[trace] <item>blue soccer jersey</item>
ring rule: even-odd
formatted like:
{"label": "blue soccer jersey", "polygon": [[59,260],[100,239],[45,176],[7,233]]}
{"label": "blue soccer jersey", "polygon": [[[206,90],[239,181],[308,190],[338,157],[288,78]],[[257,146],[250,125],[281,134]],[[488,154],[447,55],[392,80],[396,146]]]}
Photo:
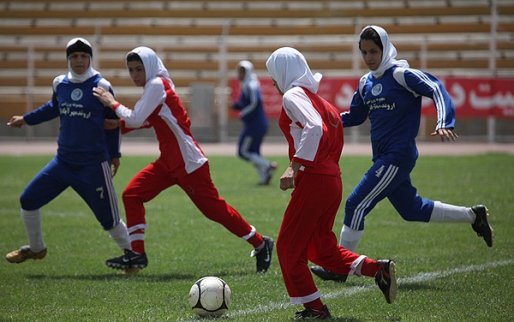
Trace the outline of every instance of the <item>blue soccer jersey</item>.
{"label": "blue soccer jersey", "polygon": [[382,77],[377,79],[370,72],[361,78],[358,91],[354,94],[349,112],[341,114],[344,127],[359,125],[369,118],[371,126],[370,133],[374,160],[383,154],[394,153],[399,162],[405,157],[411,160],[417,158],[417,150],[415,144],[415,138],[419,131],[421,112],[421,96],[432,98],[437,110],[437,124],[436,129],[445,128],[453,128],[455,124],[455,110],[454,105],[449,95],[438,79],[428,73],[410,68],[403,68],[395,66],[386,71]]}
{"label": "blue soccer jersey", "polygon": [[260,133],[264,132],[265,133],[268,127],[268,121],[266,117],[263,105],[262,96],[258,82],[246,82],[241,89],[241,93],[238,101],[234,103],[233,108],[240,111],[240,117],[246,126],[253,132]]}
{"label": "blue soccer jersey", "polygon": [[38,124],[59,117],[60,125],[57,156],[46,165],[32,180],[24,190],[20,198],[21,207],[25,210],[37,210],[55,198],[70,186],[78,193],[91,209],[105,230],[111,230],[120,220],[117,199],[112,180],[112,175],[109,163],[111,159],[120,157],[119,148],[119,130],[104,130],[104,119],[109,118],[117,118],[111,109],[103,106],[97,98],[93,96],[92,88],[100,86],[112,92],[109,82],[98,74],[80,83],[71,82],[66,75],[57,76],[54,80],[53,87],[54,91],[52,99],[35,110],[24,115],[25,122],[30,125]]}
{"label": "blue soccer jersey", "polygon": [[54,93],[52,99],[35,110],[25,114],[24,119],[27,124],[32,125],[38,124],[60,116],[60,126],[57,155],[59,159],[71,164],[85,164],[96,163],[120,157],[119,147],[120,143],[119,130],[104,130],[104,120],[108,118],[112,119],[117,118],[115,114],[110,108],[104,107],[97,98],[93,96],[92,87],[102,86],[112,92],[109,82],[104,79],[98,74],[81,83],[71,83],[66,75],[57,76],[54,80]]}

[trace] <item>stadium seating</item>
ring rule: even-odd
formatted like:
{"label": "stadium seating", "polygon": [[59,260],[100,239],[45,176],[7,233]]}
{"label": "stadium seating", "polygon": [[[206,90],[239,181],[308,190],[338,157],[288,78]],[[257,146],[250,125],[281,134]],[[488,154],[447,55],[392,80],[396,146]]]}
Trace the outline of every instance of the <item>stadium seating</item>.
{"label": "stadium seating", "polygon": [[[53,0],[28,0],[23,2],[12,0],[0,3],[0,98],[4,103],[1,117],[26,110],[26,89],[39,94],[49,90],[53,77],[66,70],[63,51],[65,44],[71,37],[82,36],[95,43],[94,65],[132,102],[134,98],[125,87],[133,86],[125,70],[124,56],[128,50],[139,45],[147,45],[157,50],[172,74],[175,84],[184,92],[187,105],[187,87],[197,82],[219,85],[225,77],[234,77],[236,63],[243,58],[253,60],[258,75],[265,75],[265,60],[274,49],[284,45],[296,47],[306,55],[313,69],[329,76],[359,76],[364,70],[356,48],[357,33],[367,24],[378,24],[386,27],[398,49],[399,57],[408,59],[412,67],[429,69],[437,74],[512,75],[514,68],[514,3],[504,0],[497,0],[497,14],[496,42],[491,41],[491,9],[489,1],[436,0],[432,1],[412,0],[318,1],[296,0],[258,0],[250,2],[237,0],[148,1],[140,0],[81,1]],[[496,70],[492,71],[490,57],[493,51],[496,55],[495,64]],[[33,100],[35,106],[42,100]]]}

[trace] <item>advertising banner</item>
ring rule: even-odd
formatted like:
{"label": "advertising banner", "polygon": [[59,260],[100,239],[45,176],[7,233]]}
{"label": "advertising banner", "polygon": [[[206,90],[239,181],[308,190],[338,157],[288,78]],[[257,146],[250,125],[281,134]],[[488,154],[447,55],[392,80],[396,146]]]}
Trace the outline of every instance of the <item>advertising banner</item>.
{"label": "advertising banner", "polygon": [[[455,104],[457,117],[484,117],[493,116],[499,118],[514,118],[514,78],[460,77],[440,77]],[[359,78],[346,78],[324,77],[320,85],[319,94],[337,107],[342,111],[348,110],[353,94],[357,87]],[[270,78],[260,78],[261,88],[266,112],[269,117],[278,118],[281,108],[281,97],[274,87]],[[423,98],[423,115],[430,116],[436,116],[436,111],[431,99]],[[239,98],[239,88],[240,84],[235,78],[230,81],[232,91],[232,102]],[[231,117],[237,117],[237,112],[231,111]]]}

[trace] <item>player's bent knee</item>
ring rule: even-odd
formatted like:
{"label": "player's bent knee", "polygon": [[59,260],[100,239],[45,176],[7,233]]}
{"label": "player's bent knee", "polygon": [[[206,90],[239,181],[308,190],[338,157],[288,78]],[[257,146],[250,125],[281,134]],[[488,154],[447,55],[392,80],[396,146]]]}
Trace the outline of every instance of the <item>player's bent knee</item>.
{"label": "player's bent knee", "polygon": [[42,207],[41,202],[36,199],[31,197],[27,194],[22,194],[20,197],[19,201],[22,209],[30,211],[36,210]]}

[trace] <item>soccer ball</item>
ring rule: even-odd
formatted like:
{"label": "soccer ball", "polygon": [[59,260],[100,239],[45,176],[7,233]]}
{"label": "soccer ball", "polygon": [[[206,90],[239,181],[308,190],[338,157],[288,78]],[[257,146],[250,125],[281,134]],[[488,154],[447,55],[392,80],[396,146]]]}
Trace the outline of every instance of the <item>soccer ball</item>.
{"label": "soccer ball", "polygon": [[231,291],[227,283],[218,277],[208,276],[200,279],[193,284],[189,293],[189,304],[191,305],[193,312],[202,317],[218,317],[224,314],[228,309],[231,303]]}

